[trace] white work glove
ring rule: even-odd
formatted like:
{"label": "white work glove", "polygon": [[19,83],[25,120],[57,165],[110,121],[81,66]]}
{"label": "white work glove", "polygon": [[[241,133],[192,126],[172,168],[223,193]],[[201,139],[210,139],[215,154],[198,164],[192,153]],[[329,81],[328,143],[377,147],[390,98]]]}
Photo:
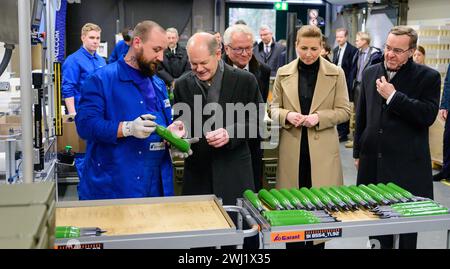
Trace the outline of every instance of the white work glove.
{"label": "white work glove", "polygon": [[153,120],[157,119],[156,118],[156,117],[150,114],[145,114],[137,118],[133,121],[127,121],[123,122],[122,127],[122,132],[124,137],[131,136],[135,136],[133,137],[144,139],[148,137],[155,131],[157,125]]}
{"label": "white work glove", "polygon": [[[169,149],[172,159],[176,157],[177,158],[184,159],[188,157],[193,154],[193,153],[192,149],[188,149],[190,150],[186,153],[187,152],[182,152],[178,149],[172,146],[171,145]],[[185,139],[189,144],[193,145],[192,144],[199,142],[199,138],[198,137],[193,137],[195,138]]]}

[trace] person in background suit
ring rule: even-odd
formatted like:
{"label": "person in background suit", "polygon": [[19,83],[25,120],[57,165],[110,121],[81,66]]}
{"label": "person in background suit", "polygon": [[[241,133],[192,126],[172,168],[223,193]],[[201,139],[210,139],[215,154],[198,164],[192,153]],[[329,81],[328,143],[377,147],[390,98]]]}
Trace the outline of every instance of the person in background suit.
{"label": "person in background suit", "polygon": [[[271,72],[270,67],[258,62],[252,53],[253,49],[253,34],[251,28],[245,25],[233,25],[226,29],[224,33],[224,43],[226,55],[223,56],[224,62],[234,67],[248,71],[254,75],[258,82],[259,89],[264,102],[267,102],[267,98],[269,90],[270,72]],[[249,139],[249,143],[251,154],[255,188],[258,192],[262,187],[262,172],[263,167],[262,163],[263,151],[260,146],[261,140],[259,137],[254,139]]]}
{"label": "person in background suit", "polygon": [[[354,67],[351,72],[350,76],[353,83],[352,91],[353,93],[354,108],[355,112],[357,107],[361,89],[360,90],[361,84],[362,74],[365,69],[370,66],[374,64],[378,63],[382,61],[382,53],[380,49],[370,46],[371,39],[369,34],[365,32],[357,32],[355,43],[359,51],[354,55],[352,63]],[[353,140],[346,142],[345,147],[349,148],[353,148]]]}
{"label": "person in background suit", "polygon": [[[229,66],[222,61],[219,44],[213,35],[206,33],[196,33],[188,40],[187,49],[192,71],[180,77],[175,85],[174,100],[175,118],[185,122],[189,135],[201,138],[199,142],[192,145],[193,155],[185,159],[184,167],[183,190],[183,195],[214,194],[223,199],[223,204],[236,204],[236,199],[242,196],[243,192],[247,189],[255,190],[254,185],[251,156],[248,144],[250,130],[256,130],[259,116],[257,112],[253,113],[245,113],[245,117],[233,117],[232,122],[226,119],[227,113],[234,113],[227,104],[258,105],[263,102],[255,76],[249,72]],[[196,110],[202,111],[207,106],[216,108],[209,114],[204,114],[200,117],[194,117]],[[182,110],[175,109],[178,104],[187,105],[192,112],[185,115]],[[211,121],[215,122],[210,126],[203,126]],[[238,134],[245,130],[244,137]],[[211,131],[206,131],[204,127],[210,127]]]}
{"label": "person in background suit", "polygon": [[[333,49],[333,63],[341,67],[344,71],[346,79],[349,99],[352,103],[353,101],[352,84],[351,73],[354,66],[352,61],[354,56],[358,50],[347,41],[348,37],[348,30],[344,28],[337,28],[336,31],[336,41],[339,45]],[[347,121],[338,125],[339,141],[342,142],[347,141],[350,130],[349,129],[349,121]]]}
{"label": "person in background suit", "polygon": [[271,76],[275,76],[279,66],[281,54],[285,49],[279,43],[275,42],[272,31],[268,25],[261,26],[259,31],[261,39],[261,41],[258,45],[254,47],[254,51],[253,53],[256,57],[258,61],[267,65],[271,67]]}
{"label": "person in background suit", "polygon": [[118,60],[121,56],[126,55],[130,47],[132,36],[132,29],[129,27],[127,27],[123,29],[121,33],[123,40],[121,40],[116,44],[114,49],[108,60],[108,64],[110,64]]}
{"label": "person in background suit", "polygon": [[[363,71],[361,83],[361,94],[356,114],[356,125],[353,156],[355,160],[355,165],[358,170],[357,179],[357,184],[384,183],[392,182],[408,190],[417,196],[433,198],[433,186],[431,162],[429,143],[429,128],[435,120],[438,112],[441,78],[438,72],[424,65],[415,64],[412,57],[417,44],[417,32],[412,28],[405,26],[396,26],[390,30],[384,48],[384,62],[373,65]],[[400,234],[399,248],[416,248],[417,234]],[[393,235],[370,237],[379,241],[381,248],[393,248]]]}
{"label": "person in background suit", "polygon": [[167,86],[172,89],[175,81],[178,78],[183,74],[190,71],[190,65],[187,58],[187,54],[186,49],[178,44],[179,38],[178,31],[174,28],[167,28],[166,31],[168,42],[168,48],[164,51],[164,55],[163,60],[158,67],[158,76],[163,79]]}

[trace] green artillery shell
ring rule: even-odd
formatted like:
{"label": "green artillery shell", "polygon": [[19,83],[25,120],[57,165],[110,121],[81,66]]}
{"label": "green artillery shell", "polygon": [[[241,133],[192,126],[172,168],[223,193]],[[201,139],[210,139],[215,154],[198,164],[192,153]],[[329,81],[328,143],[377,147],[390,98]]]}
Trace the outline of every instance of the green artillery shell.
{"label": "green artillery shell", "polygon": [[275,189],[271,189],[270,192],[281,204],[283,207],[289,210],[295,209],[294,208],[294,207],[286,197],[282,195],[279,191]]}
{"label": "green artillery shell", "polygon": [[[299,216],[308,217],[316,217],[311,211],[299,210],[283,210],[279,211],[267,211],[263,212],[263,216],[267,218],[274,217],[301,217]],[[328,217],[329,217],[329,215],[325,215]]]}
{"label": "green artillery shell", "polygon": [[392,188],[390,188],[384,184],[382,183],[378,183],[377,186],[385,191],[390,193],[396,198],[400,201],[403,202],[407,202],[411,199],[406,198],[408,197],[403,197],[400,192],[399,192]]}
{"label": "green artillery shell", "polygon": [[331,189],[327,187],[321,187],[320,190],[327,195],[328,195],[333,202],[335,204],[344,210],[349,210],[349,206],[351,205],[347,205],[346,202],[343,201],[340,196],[331,191]]}
{"label": "green artillery shell", "polygon": [[366,185],[375,192],[379,193],[380,194],[385,198],[391,202],[389,203],[398,203],[399,201],[398,199],[394,197],[391,193],[385,191],[374,184],[371,183],[371,184]]}
{"label": "green artillery shell", "polygon": [[190,148],[190,143],[183,139],[178,136],[167,129],[157,124],[156,129],[156,133],[170,143],[170,144],[178,149],[183,152],[189,152]]}
{"label": "green artillery shell", "polygon": [[354,209],[358,208],[357,207],[357,203],[354,202],[349,195],[348,196],[345,192],[338,188],[334,186],[333,186],[328,189],[329,191],[334,193],[343,200],[343,202],[347,204],[350,207]]}
{"label": "green artillery shell", "polygon": [[365,201],[369,203],[370,206],[374,206],[377,205],[377,202],[366,192],[354,185],[349,186],[350,189],[360,195]]}
{"label": "green artillery shell", "polygon": [[316,218],[312,217],[289,217],[287,218],[270,218],[269,223],[273,226],[282,226],[295,225],[314,224],[320,223],[320,220]]}
{"label": "green artillery shell", "polygon": [[391,205],[390,207],[395,208],[412,208],[428,206],[441,205],[433,201],[423,201],[419,202],[415,202],[401,203]]}
{"label": "green artillery shell", "polygon": [[316,210],[316,208],[312,203],[308,197],[304,195],[301,191],[295,188],[291,188],[293,189],[288,190],[303,203],[302,204],[310,210]]}
{"label": "green artillery shell", "polygon": [[374,191],[365,185],[363,184],[361,184],[357,187],[361,190],[365,192],[371,196],[374,200],[381,204],[390,204],[389,200],[388,200],[382,195]]}
{"label": "green artillery shell", "polygon": [[261,189],[258,193],[258,197],[265,203],[273,210],[280,210],[284,209],[283,207],[277,199],[268,191],[264,189]]}
{"label": "green artillery shell", "polygon": [[398,191],[403,196],[409,199],[412,199],[414,196],[408,191],[395,184],[390,182],[391,183],[387,183],[387,186]]}
{"label": "green artillery shell", "polygon": [[81,233],[80,228],[71,226],[57,226],[55,232],[55,238],[76,238],[80,237]]}
{"label": "green artillery shell", "polygon": [[264,211],[264,207],[263,207],[262,203],[257,196],[253,191],[248,189],[249,190],[244,191],[244,197],[248,200],[249,200],[252,205],[260,212]]}
{"label": "green artillery shell", "polygon": [[308,189],[306,187],[302,187],[300,190],[303,194],[307,196],[316,207],[320,209],[324,209],[325,207],[325,206],[317,196]]}
{"label": "green artillery shell", "polygon": [[351,189],[347,186],[341,186],[339,187],[332,187],[340,190],[344,193],[348,195],[354,202],[365,208],[369,208],[370,207],[369,205],[358,193]]}
{"label": "green artillery shell", "polygon": [[310,191],[316,195],[326,206],[329,210],[337,211],[338,210],[336,205],[333,202],[330,197],[317,188],[316,187],[312,187],[311,189],[310,187]]}
{"label": "green artillery shell", "polygon": [[280,189],[279,192],[289,200],[291,204],[295,206],[298,209],[305,209],[305,208],[299,199],[296,197],[286,189]]}
{"label": "green artillery shell", "polygon": [[429,210],[430,211],[414,212],[404,213],[400,214],[404,217],[408,217],[421,216],[438,215],[447,214],[449,213],[449,210],[446,208],[441,208],[443,209]]}

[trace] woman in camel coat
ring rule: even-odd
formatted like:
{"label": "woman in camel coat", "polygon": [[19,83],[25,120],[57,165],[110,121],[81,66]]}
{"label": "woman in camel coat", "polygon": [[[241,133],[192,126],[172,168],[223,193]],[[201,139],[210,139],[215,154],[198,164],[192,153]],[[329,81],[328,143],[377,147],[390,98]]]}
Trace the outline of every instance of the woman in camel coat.
{"label": "woman in camel coat", "polygon": [[273,89],[273,101],[270,108],[270,115],[273,121],[279,121],[281,126],[279,146],[279,160],[277,172],[277,188],[298,188],[302,187],[339,185],[343,184],[342,170],[339,149],[338,133],[336,128],[337,124],[347,121],[351,115],[345,76],[342,69],[320,57],[322,47],[321,42],[322,35],[320,29],[315,26],[308,25],[303,27],[297,32],[296,49],[298,58],[278,70]]}

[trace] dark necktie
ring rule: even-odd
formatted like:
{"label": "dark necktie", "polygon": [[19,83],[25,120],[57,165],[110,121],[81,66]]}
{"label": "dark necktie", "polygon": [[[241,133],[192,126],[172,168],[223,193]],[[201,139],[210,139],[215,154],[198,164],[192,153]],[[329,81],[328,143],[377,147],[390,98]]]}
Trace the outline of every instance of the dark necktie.
{"label": "dark necktie", "polygon": [[337,52],[334,64],[338,65],[339,61],[340,54],[341,50],[341,49],[339,46],[338,52]]}

